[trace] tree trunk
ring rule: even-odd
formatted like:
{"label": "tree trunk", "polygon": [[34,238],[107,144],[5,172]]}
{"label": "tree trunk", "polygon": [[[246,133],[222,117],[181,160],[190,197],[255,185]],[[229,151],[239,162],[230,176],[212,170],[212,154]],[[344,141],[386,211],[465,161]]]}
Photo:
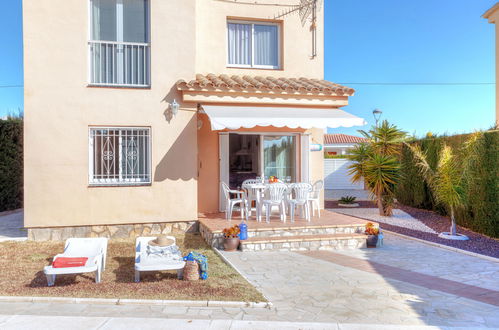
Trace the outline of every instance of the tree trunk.
{"label": "tree trunk", "polygon": [[451,221],[450,234],[454,236],[457,235],[456,224],[454,215],[454,211],[452,207],[450,208],[451,214]]}
{"label": "tree trunk", "polygon": [[383,204],[383,199],[382,194],[377,194],[376,197],[377,205],[379,210],[379,214],[382,216],[385,216],[385,210]]}

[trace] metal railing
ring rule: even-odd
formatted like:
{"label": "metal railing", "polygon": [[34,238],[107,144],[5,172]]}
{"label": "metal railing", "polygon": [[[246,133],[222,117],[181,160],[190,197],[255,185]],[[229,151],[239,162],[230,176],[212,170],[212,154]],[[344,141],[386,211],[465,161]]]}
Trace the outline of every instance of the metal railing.
{"label": "metal railing", "polygon": [[146,43],[114,42],[108,41],[89,41],[89,54],[90,58],[89,81],[91,85],[109,86],[148,87],[150,84],[150,64],[150,45]]}

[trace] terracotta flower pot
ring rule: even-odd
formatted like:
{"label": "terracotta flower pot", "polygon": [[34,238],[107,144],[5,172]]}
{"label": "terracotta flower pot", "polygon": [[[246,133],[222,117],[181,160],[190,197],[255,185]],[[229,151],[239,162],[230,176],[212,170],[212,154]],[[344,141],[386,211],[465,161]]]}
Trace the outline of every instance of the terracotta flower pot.
{"label": "terracotta flower pot", "polygon": [[377,244],[378,240],[378,235],[368,235],[367,242],[367,247],[370,248],[375,248]]}
{"label": "terracotta flower pot", "polygon": [[235,237],[237,238],[225,238],[224,241],[224,250],[227,251],[234,251],[238,248],[240,241],[239,237]]}

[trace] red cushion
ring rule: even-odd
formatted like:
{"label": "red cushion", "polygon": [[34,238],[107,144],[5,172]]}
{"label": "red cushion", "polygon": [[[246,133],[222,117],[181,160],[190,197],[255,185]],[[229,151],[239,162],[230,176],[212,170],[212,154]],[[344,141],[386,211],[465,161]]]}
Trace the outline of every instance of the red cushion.
{"label": "red cushion", "polygon": [[53,262],[52,266],[55,268],[61,268],[76,267],[80,267],[85,265],[88,259],[87,257],[57,257]]}

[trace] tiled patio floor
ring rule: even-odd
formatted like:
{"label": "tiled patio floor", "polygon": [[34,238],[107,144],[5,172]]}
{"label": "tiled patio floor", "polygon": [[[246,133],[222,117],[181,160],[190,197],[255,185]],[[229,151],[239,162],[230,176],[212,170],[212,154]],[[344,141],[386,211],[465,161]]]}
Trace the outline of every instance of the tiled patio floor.
{"label": "tiled patio floor", "polygon": [[[316,216],[312,217],[310,222],[308,222],[304,219],[297,216],[294,222],[291,222],[288,216],[286,223],[281,221],[278,216],[274,215],[270,218],[270,223],[265,222],[265,217],[263,217],[261,222],[255,221],[254,215],[247,223],[249,231],[254,230],[284,229],[299,228],[318,228],[336,226],[340,227],[343,226],[348,227],[358,225],[364,226],[368,221],[342,214],[326,210],[321,210],[321,217]],[[199,221],[207,227],[213,232],[220,232],[225,228],[240,223],[241,221],[240,217],[233,217],[231,221],[226,221],[224,213],[218,213],[214,214],[199,215]]]}

